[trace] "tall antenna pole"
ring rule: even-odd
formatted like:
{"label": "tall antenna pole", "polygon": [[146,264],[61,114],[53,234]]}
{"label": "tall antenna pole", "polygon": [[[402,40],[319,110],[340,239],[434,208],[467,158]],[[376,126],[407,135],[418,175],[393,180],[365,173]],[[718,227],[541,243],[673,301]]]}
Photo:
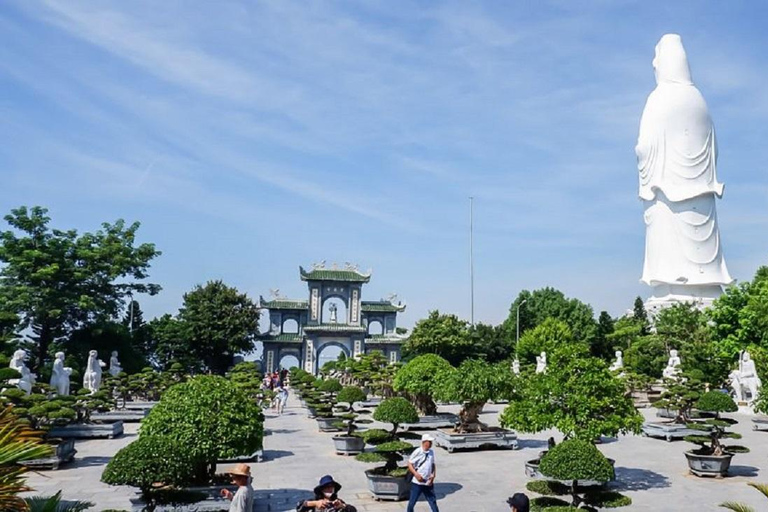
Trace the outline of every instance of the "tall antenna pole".
{"label": "tall antenna pole", "polygon": [[470,322],[474,327],[474,272],[473,249],[473,197],[469,196],[470,204],[470,255]]}

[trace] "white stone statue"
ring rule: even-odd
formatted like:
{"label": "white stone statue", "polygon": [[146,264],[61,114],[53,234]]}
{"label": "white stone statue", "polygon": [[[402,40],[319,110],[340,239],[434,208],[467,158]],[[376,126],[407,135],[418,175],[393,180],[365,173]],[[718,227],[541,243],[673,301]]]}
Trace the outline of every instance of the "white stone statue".
{"label": "white stone statue", "polygon": [[96,350],[90,350],[87,365],[83,380],[83,387],[89,390],[92,394],[98,391],[101,383],[102,375],[102,367],[103,363],[98,358],[98,354]]}
{"label": "white stone statue", "polygon": [[520,363],[518,359],[517,358],[513,361],[512,366],[512,371],[514,375],[519,375],[520,373]]}
{"label": "white stone statue", "polygon": [[[744,351],[739,362],[739,368],[733,371],[729,376],[735,396],[736,402],[746,402],[751,404],[757,397],[762,384],[760,379],[757,373],[755,364],[748,351]],[[748,392],[749,397],[747,400],[747,393],[744,391]]]}
{"label": "white stone statue", "polygon": [[663,371],[663,378],[677,379],[680,373],[681,369],[680,370],[681,361],[677,350],[672,349],[669,353],[670,355],[666,368]]}
{"label": "white stone statue", "polygon": [[623,369],[623,355],[622,351],[617,350],[615,353],[616,358],[609,368],[612,371],[618,371]]}
{"label": "white stone statue", "polygon": [[546,352],[542,351],[540,355],[535,358],[537,363],[535,373],[539,374],[540,373],[545,373],[547,366],[547,361]]}
{"label": "white stone statue", "polygon": [[329,307],[330,317],[330,323],[337,323],[337,308],[336,304],[332,303],[331,303]]}
{"label": "white stone statue", "polygon": [[21,375],[19,379],[12,379],[8,381],[11,384],[15,385],[28,395],[31,394],[33,383],[34,385],[36,375],[31,372],[25,363],[27,356],[26,350],[18,349],[14,353],[9,365],[9,367],[19,372]]}
{"label": "white stone statue", "polygon": [[657,44],[653,63],[657,85],[648,98],[642,116],[636,149],[639,173],[639,196],[643,202],[646,228],[645,261],[641,280],[654,289],[646,305],[650,310],[679,302],[694,302],[705,308],[722,293],[723,286],[732,282],[723,257],[716,210],[716,198],[722,198],[723,186],[717,179],[716,170],[717,151],[714,128],[705,100],[692,81],[686,54],[679,34],[666,34]]}
{"label": "white stone statue", "polygon": [[116,377],[119,373],[123,371],[118,359],[118,352],[114,350],[111,354],[109,372],[111,376]]}
{"label": "white stone statue", "polygon": [[70,376],[72,372],[72,368],[64,366],[65,355],[64,352],[56,352],[54,361],[52,373],[50,381],[50,385],[55,389],[57,394],[60,395],[65,396],[70,394]]}

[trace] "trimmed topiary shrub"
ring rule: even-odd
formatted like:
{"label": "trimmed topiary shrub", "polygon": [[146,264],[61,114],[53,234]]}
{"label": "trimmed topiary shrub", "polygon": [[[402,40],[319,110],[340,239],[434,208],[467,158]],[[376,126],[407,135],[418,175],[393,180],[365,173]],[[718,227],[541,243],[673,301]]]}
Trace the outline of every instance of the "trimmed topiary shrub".
{"label": "trimmed topiary shrub", "polygon": [[578,439],[570,439],[563,442],[549,450],[540,461],[539,471],[546,477],[558,480],[571,481],[572,506],[578,507],[584,500],[577,485],[579,480],[586,480],[606,483],[614,478],[614,469],[606,457],[590,442]]}
{"label": "trimmed topiary shrub", "polygon": [[370,423],[370,420],[359,420],[356,418],[361,414],[370,412],[366,410],[354,410],[354,403],[365,401],[367,396],[363,390],[356,386],[346,386],[337,394],[337,402],[341,404],[349,404],[344,410],[344,414],[339,416],[342,420],[338,426],[347,430],[345,436],[352,436],[358,427],[357,423]]}
{"label": "trimmed topiary shrub", "polygon": [[338,379],[327,379],[321,381],[318,387],[318,390],[324,393],[335,394],[342,390],[342,386]]}
{"label": "trimmed topiary shrub", "polygon": [[443,373],[451,371],[453,368],[447,360],[435,354],[424,354],[413,359],[398,370],[395,376],[393,386],[396,391],[404,392],[413,399],[415,405],[421,415],[435,415],[438,410],[433,398]]}
{"label": "trimmed topiary shrub", "polygon": [[418,422],[418,414],[414,406],[407,400],[401,397],[392,397],[381,402],[374,412],[373,417],[376,421],[393,424],[393,429],[389,432],[392,436],[396,435],[399,425],[406,423],[413,423]]}
{"label": "trimmed topiary shrub", "polygon": [[198,468],[195,472],[195,480],[203,484],[211,479],[215,471],[216,461],[250,454],[262,448],[263,432],[263,414],[261,408],[243,392],[227,379],[217,376],[198,376],[185,383],[176,385],[168,390],[142,423],[140,436],[158,436],[171,438],[196,458],[206,460],[205,468]]}
{"label": "trimmed topiary shrub", "polygon": [[690,427],[702,430],[702,434],[689,436],[684,439],[700,446],[694,453],[702,455],[714,455],[719,456],[729,453],[747,453],[749,449],[742,446],[726,446],[721,443],[722,439],[741,439],[741,435],[727,430],[731,425],[736,424],[736,420],[719,418],[720,413],[727,412],[736,412],[738,407],[734,400],[728,395],[715,391],[711,391],[702,394],[696,403],[696,408],[705,412],[715,413],[716,417],[700,423],[689,424]]}
{"label": "trimmed topiary shrub", "polygon": [[168,501],[170,496],[159,488],[164,486],[181,487],[194,483],[192,468],[205,464],[205,460],[177,440],[161,436],[141,436],[140,438],[118,451],[109,463],[102,474],[101,481],[110,485],[126,485],[140,488],[146,511],[153,511],[158,504]]}
{"label": "trimmed topiary shrub", "polygon": [[696,403],[695,408],[701,411],[715,413],[718,418],[719,414],[725,412],[738,412],[738,406],[731,396],[718,391],[710,391],[703,393]]}

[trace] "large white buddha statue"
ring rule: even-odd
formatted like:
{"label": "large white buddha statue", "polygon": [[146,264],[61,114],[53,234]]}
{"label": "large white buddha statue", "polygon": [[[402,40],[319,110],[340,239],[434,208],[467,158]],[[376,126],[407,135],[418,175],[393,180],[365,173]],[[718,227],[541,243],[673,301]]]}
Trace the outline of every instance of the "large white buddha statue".
{"label": "large white buddha statue", "polygon": [[641,280],[654,289],[645,305],[651,310],[681,302],[695,302],[702,307],[710,305],[722,292],[724,286],[732,282],[723,257],[716,210],[716,199],[722,197],[723,187],[716,175],[717,151],[714,127],[704,98],[692,81],[686,54],[679,34],[666,34],[657,44],[653,63],[657,85],[648,98],[642,116],[636,149],[639,173],[639,197],[643,200],[646,229],[645,261]]}

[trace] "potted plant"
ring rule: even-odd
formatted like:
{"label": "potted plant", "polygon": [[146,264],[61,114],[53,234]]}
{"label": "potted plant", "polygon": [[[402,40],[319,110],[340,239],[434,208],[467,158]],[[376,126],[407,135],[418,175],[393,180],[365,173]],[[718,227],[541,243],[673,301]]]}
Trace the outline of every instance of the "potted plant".
{"label": "potted plant", "polygon": [[418,414],[414,406],[407,400],[401,396],[384,399],[374,412],[373,418],[378,421],[392,424],[393,428],[388,432],[389,440],[376,446],[374,453],[362,453],[356,456],[357,460],[364,462],[379,462],[384,461],[385,465],[364,471],[366,476],[370,490],[374,498],[388,500],[401,500],[406,498],[410,491],[410,481],[407,468],[398,466],[398,462],[403,459],[403,455],[411,452],[414,448],[411,444],[399,440],[397,433],[399,425],[406,423],[413,423],[418,420]]}
{"label": "potted plant", "polygon": [[457,368],[450,368],[440,373],[437,378],[436,397],[441,400],[449,402],[458,402],[462,404],[459,414],[459,420],[453,428],[441,428],[436,431],[435,444],[452,452],[456,449],[475,448],[490,446],[509,448],[517,448],[517,436],[514,431],[502,428],[491,427],[480,421],[479,417],[486,403],[493,400],[509,399],[514,390],[516,378],[508,369],[506,364],[492,364],[479,360],[466,360]]}
{"label": "potted plant", "polygon": [[[355,455],[361,453],[365,445],[365,441],[355,432],[357,429],[356,420],[361,411],[354,410],[354,404],[358,402],[363,402],[367,398],[362,389],[356,386],[346,386],[338,393],[337,398],[338,403],[346,403],[348,405],[343,414],[338,417],[343,420],[341,423],[347,432],[332,437],[337,454],[344,455]],[[367,420],[358,420],[360,422]]]}
{"label": "potted plant", "polygon": [[317,388],[323,397],[319,405],[315,409],[318,426],[321,432],[338,432],[340,429],[337,424],[339,419],[334,415],[333,409],[337,401],[336,396],[338,392],[342,390],[342,384],[336,379],[327,379],[321,381]]}
{"label": "potted plant", "polygon": [[612,508],[630,505],[631,499],[618,493],[604,490],[604,485],[614,479],[614,469],[612,464],[597,448],[592,442],[575,438],[564,441],[547,452],[541,460],[541,473],[552,481],[547,482],[537,481],[529,482],[528,489],[537,492],[552,495],[570,494],[571,503],[560,499],[547,497],[532,499],[532,508],[541,509],[552,507],[562,507],[562,509],[581,509],[581,504],[588,505],[587,509],[602,508]]}
{"label": "potted plant", "polygon": [[662,393],[659,400],[653,404],[657,409],[657,416],[668,419],[668,421],[644,423],[642,429],[644,435],[657,438],[662,438],[668,441],[685,438],[686,436],[699,434],[702,428],[710,428],[694,424],[694,418],[701,416],[694,409],[699,399],[705,391],[705,386],[697,372],[684,372],[678,379],[665,379],[665,389]]}
{"label": "potted plant", "polygon": [[394,377],[393,386],[394,390],[405,394],[413,403],[419,412],[420,416],[418,423],[405,425],[403,429],[425,428],[430,429],[453,426],[458,420],[457,415],[448,413],[438,414],[434,396],[439,385],[441,376],[453,369],[447,360],[435,354],[425,354],[416,357],[400,368]]}
{"label": "potted plant", "polygon": [[754,430],[764,431],[768,431],[768,393],[762,391],[761,389],[756,400],[753,405],[753,409],[755,413],[759,414],[759,416],[752,419]]}
{"label": "potted plant", "polygon": [[717,391],[710,391],[703,394],[696,402],[696,406],[699,410],[716,414],[714,419],[709,419],[704,422],[707,431],[703,432],[698,435],[690,435],[685,437],[686,440],[699,445],[698,449],[687,451],[686,455],[690,472],[697,476],[714,476],[721,477],[727,475],[734,453],[744,453],[749,451],[746,447],[736,446],[724,446],[721,441],[726,438],[733,439],[740,439],[741,435],[734,432],[728,432],[727,428],[737,422],[733,420],[721,418],[720,413],[739,411],[738,407],[734,400],[727,394]]}

